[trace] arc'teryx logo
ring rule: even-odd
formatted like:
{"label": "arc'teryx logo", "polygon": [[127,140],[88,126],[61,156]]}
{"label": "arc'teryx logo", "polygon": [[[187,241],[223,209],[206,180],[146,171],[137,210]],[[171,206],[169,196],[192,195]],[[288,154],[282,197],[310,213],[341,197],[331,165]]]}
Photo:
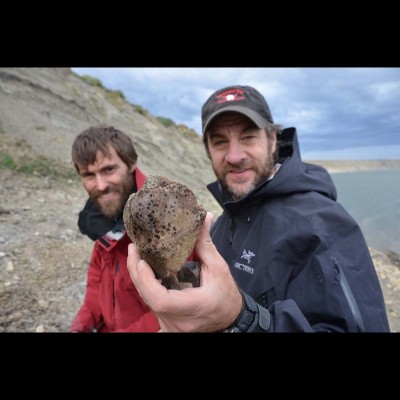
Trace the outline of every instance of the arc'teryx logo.
{"label": "arc'teryx logo", "polygon": [[243,251],[241,258],[246,260],[249,265],[250,262],[252,257],[256,256],[255,255],[253,252],[244,250]]}
{"label": "arc'teryx logo", "polygon": [[[254,268],[249,266],[250,265],[243,264],[236,261],[233,265],[235,268],[239,270],[247,273],[253,275],[254,273]],[[241,258],[246,260],[247,262],[247,264],[249,264],[251,260],[255,255],[253,252],[249,251],[243,250],[243,254],[242,252]]]}

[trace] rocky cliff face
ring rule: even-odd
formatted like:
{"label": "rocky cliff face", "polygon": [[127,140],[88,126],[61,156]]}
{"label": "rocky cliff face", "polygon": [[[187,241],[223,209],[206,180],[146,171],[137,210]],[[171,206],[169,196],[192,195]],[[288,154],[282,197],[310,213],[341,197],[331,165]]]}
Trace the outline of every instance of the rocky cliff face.
{"label": "rocky cliff face", "polygon": [[66,166],[70,166],[70,155],[72,143],[76,135],[91,125],[103,124],[112,125],[128,134],[132,137],[139,156],[138,165],[147,174],[162,175],[169,179],[183,183],[193,190],[201,203],[209,210],[219,213],[221,208],[204,188],[213,180],[214,176],[200,137],[186,136],[177,126],[166,127],[150,114],[144,115],[117,93],[94,86],[81,79],[68,68],[0,68],[0,127],[3,133],[17,139],[26,141],[35,153],[58,161]]}

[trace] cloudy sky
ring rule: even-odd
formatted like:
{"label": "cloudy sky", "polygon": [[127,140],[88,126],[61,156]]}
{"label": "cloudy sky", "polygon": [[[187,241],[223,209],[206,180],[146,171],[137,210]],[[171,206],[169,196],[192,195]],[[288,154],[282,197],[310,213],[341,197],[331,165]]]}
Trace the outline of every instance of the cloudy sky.
{"label": "cloudy sky", "polygon": [[328,159],[400,159],[400,68],[187,68],[71,68],[80,75],[88,75],[98,78],[107,89],[121,90],[130,103],[137,104],[148,110],[152,115],[170,118],[177,124],[184,124],[201,134],[201,120],[200,111],[203,104],[214,91],[228,85],[237,84],[254,86],[264,95],[269,105],[275,122],[287,127],[296,126],[298,133],[302,157],[307,160]]}

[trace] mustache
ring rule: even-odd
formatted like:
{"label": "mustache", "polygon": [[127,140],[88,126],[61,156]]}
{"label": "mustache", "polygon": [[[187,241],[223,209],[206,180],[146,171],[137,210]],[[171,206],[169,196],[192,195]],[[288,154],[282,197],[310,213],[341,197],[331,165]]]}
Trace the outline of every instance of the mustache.
{"label": "mustache", "polygon": [[233,172],[242,171],[250,168],[250,166],[247,166],[243,164],[238,164],[232,165],[234,164],[229,164],[223,169],[223,173],[225,174],[231,172]]}
{"label": "mustache", "polygon": [[92,200],[96,200],[103,195],[109,194],[110,193],[114,191],[110,188],[107,188],[107,189],[103,191],[95,190],[92,194]]}
{"label": "mustache", "polygon": [[249,169],[249,167],[245,167],[244,165],[230,165],[226,167],[222,170],[222,175],[226,175],[231,172],[237,172],[244,171]]}

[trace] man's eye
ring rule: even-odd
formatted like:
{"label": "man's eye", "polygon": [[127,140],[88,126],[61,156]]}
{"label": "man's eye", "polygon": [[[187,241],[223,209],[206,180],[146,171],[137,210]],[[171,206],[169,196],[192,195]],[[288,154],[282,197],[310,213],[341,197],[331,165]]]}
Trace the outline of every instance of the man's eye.
{"label": "man's eye", "polygon": [[242,140],[249,140],[255,138],[255,135],[247,135],[243,137],[242,136]]}

